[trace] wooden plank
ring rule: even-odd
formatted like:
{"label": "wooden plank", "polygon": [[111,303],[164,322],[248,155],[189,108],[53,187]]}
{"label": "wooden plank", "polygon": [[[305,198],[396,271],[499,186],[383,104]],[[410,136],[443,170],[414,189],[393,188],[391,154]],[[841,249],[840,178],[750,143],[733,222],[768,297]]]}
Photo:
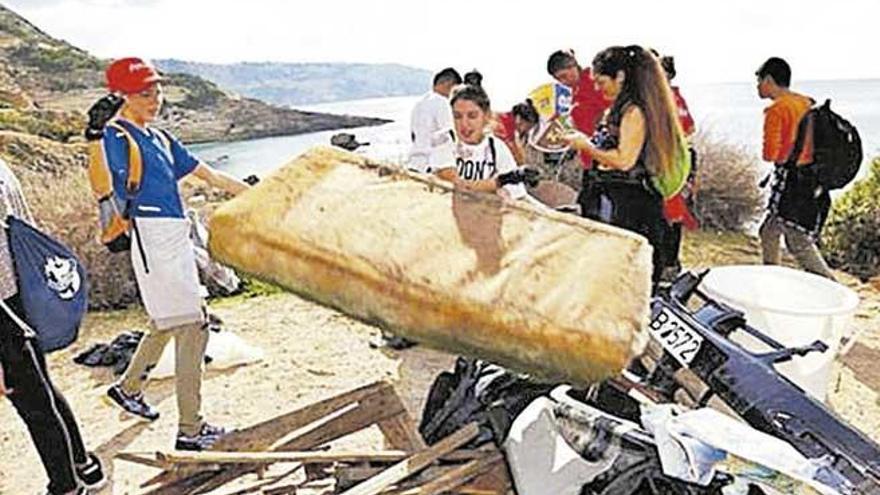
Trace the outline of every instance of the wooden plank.
{"label": "wooden plank", "polygon": [[402,480],[414,474],[428,466],[446,454],[469,442],[479,434],[479,428],[476,424],[471,423],[427,449],[414,454],[410,457],[392,466],[376,476],[344,492],[343,495],[376,495],[393,484]]}
{"label": "wooden plank", "polygon": [[512,488],[508,468],[505,461],[495,464],[489,471],[478,476],[466,485],[458,489],[457,492],[463,495],[505,494],[509,492]]}
{"label": "wooden plank", "polygon": [[[251,451],[264,450],[293,431],[300,429],[340,409],[377,394],[381,396],[387,395],[389,390],[393,391],[393,387],[388,382],[374,382],[374,383],[310,404],[293,411],[231,433],[218,441],[211,449],[221,451],[238,450]],[[144,495],[163,495],[167,493],[198,493],[201,487],[218,487],[249,472],[245,469],[230,467],[222,472],[212,474],[210,483],[205,481],[206,476],[197,476],[188,484],[185,479],[194,475],[190,474],[185,476],[173,476],[165,481],[182,491],[174,492],[163,492],[162,487]],[[314,445],[310,445],[286,450],[303,450],[314,447]]]}
{"label": "wooden plank", "polygon": [[186,479],[187,477],[199,475],[205,475],[199,478],[204,479],[218,472],[222,471],[223,467],[217,464],[205,464],[201,465],[180,466],[173,469],[165,470],[139,485],[140,488],[146,488],[155,485],[164,485]]}
{"label": "wooden plank", "polygon": [[147,454],[142,453],[120,452],[115,455],[114,458],[125,461],[161,469],[167,467],[160,460],[153,458],[147,457]]}
{"label": "wooden plank", "polygon": [[[367,427],[377,422],[400,413],[395,407],[394,401],[388,398],[397,396],[388,393],[388,389],[394,390],[387,383],[385,389],[381,388],[377,389],[371,394],[361,398],[355,404],[344,404],[343,413],[332,416],[330,420],[312,421],[305,430],[293,438],[274,448],[273,451],[299,451],[311,449]],[[238,464],[232,466],[227,470],[217,475],[188,493],[199,494],[210,492],[243,475],[253,471],[253,466]],[[330,411],[331,414],[338,411]]]}
{"label": "wooden plank", "polygon": [[263,489],[262,495],[295,495],[300,485],[294,484],[290,484],[284,486],[267,489]]}
{"label": "wooden plank", "polygon": [[407,450],[412,452],[424,449],[427,446],[416,428],[413,420],[399,396],[393,388],[387,392],[389,395],[388,400],[394,403],[395,407],[402,411],[399,415],[377,423],[386,440],[386,446],[394,449]]}
{"label": "wooden plank", "polygon": [[212,463],[224,464],[233,463],[261,463],[265,464],[278,463],[321,463],[344,462],[353,463],[376,462],[397,462],[411,455],[409,452],[392,450],[368,452],[362,451],[274,452],[215,452],[211,451],[191,452],[157,453],[158,459],[163,463],[173,465]]}
{"label": "wooden plank", "polygon": [[485,473],[492,469],[499,463],[504,463],[503,456],[497,451],[480,459],[476,459],[458,467],[453,468],[436,478],[431,480],[419,487],[404,491],[399,495],[435,495],[447,492],[460,487],[476,477]]}
{"label": "wooden plank", "polygon": [[387,394],[390,389],[393,393],[393,388],[388,382],[376,382],[351,391],[313,403],[301,408],[255,425],[233,432],[219,440],[211,449],[220,451],[239,450],[249,451],[264,450],[288,434],[320,419],[347,405],[355,403],[375,394]]}
{"label": "wooden plank", "polygon": [[323,423],[319,424],[274,448],[275,451],[293,451],[310,449],[328,442],[335,440],[389,418],[399,415],[402,411],[402,404],[395,403],[395,399],[399,400],[396,395],[390,395],[386,393],[370,395],[358,401],[357,406]]}
{"label": "wooden plank", "polygon": [[[169,479],[161,485],[143,495],[184,495],[190,493],[195,489],[218,474],[211,471],[201,470],[195,473],[190,473],[182,477],[172,478]],[[172,470],[158,475],[167,474],[175,474]]]}

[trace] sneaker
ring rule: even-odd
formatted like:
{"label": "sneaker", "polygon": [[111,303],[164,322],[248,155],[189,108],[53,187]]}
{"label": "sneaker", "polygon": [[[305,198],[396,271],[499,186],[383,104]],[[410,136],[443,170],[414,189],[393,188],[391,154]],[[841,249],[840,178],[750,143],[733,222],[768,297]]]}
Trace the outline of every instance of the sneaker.
{"label": "sneaker", "polygon": [[226,429],[205,423],[198,434],[192,436],[186,435],[182,433],[178,433],[175,445],[175,450],[197,451],[206,450],[212,446],[227,433]]}
{"label": "sneaker", "polygon": [[104,474],[102,463],[99,457],[92,452],[87,452],[88,460],[85,464],[75,466],[75,469],[77,477],[87,490],[97,490],[101,488],[106,484],[107,480]]}
{"label": "sneaker", "polygon": [[116,384],[111,387],[107,392],[107,396],[118,405],[128,412],[135,415],[140,416],[149,420],[156,420],[159,416],[159,412],[145,401],[142,393],[134,395],[130,395],[125,392],[120,385]]}

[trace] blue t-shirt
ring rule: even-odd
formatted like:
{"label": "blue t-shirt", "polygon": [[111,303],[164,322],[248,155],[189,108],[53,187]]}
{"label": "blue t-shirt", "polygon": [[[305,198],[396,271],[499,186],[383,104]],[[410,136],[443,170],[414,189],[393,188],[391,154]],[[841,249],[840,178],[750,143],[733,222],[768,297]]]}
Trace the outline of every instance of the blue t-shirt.
{"label": "blue t-shirt", "polygon": [[[140,149],[143,166],[143,174],[140,189],[130,200],[129,214],[134,217],[149,217],[184,218],[183,206],[178,187],[178,181],[193,171],[200,162],[178,140],[169,134],[170,152],[159,135],[161,131],[149,128],[143,129],[121,118],[115,121],[124,127],[134,139]],[[128,141],[120,131],[109,126],[104,131],[103,143],[108,165],[112,175],[114,191],[124,203],[128,170]]]}

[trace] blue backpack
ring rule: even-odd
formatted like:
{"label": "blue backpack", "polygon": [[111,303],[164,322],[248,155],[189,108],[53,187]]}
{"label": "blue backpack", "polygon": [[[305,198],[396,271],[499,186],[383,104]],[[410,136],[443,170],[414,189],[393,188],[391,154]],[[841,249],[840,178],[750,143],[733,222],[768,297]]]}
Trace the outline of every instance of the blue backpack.
{"label": "blue backpack", "polygon": [[77,339],[80,324],[87,309],[88,280],[84,267],[73,253],[64,245],[23,221],[11,216],[6,219],[9,244],[18,283],[20,299],[25,313],[24,319],[36,334],[36,339],[43,352],[49,352],[65,348]]}

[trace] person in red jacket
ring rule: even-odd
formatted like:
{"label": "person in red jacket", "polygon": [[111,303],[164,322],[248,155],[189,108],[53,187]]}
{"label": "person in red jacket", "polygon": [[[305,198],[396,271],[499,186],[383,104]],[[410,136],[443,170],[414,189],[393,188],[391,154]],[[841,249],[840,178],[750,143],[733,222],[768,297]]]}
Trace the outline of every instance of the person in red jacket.
{"label": "person in red jacket", "polygon": [[[560,83],[572,89],[572,102],[571,119],[575,128],[584,134],[591,135],[595,132],[596,125],[610,104],[596,88],[591,72],[589,68],[582,69],[578,63],[572,50],[558,50],[550,55],[547,62],[547,72]],[[592,165],[592,159],[586,151],[581,151],[580,156],[583,167],[588,170]]]}

